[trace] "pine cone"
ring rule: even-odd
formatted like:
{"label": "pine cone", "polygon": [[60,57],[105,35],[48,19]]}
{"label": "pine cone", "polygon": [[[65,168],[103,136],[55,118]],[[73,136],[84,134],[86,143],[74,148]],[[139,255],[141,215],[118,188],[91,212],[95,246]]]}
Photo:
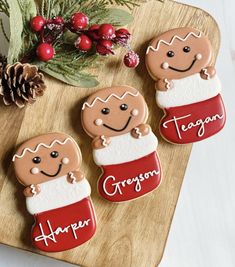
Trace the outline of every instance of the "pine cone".
{"label": "pine cone", "polygon": [[6,57],[0,54],[0,83],[1,81],[2,73],[4,68],[5,68],[7,60]]}
{"label": "pine cone", "polygon": [[38,67],[34,65],[24,64],[18,62],[12,65],[7,65],[4,69],[0,70],[0,93],[3,97],[3,101],[5,105],[10,105],[14,103],[20,108],[22,108],[27,104],[33,104],[38,96],[43,96],[46,86],[44,82],[44,78],[43,74],[38,72]]}

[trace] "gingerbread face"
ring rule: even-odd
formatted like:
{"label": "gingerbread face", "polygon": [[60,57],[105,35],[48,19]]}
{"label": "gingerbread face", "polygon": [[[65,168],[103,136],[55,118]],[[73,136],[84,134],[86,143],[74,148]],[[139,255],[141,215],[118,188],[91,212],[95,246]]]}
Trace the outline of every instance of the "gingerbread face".
{"label": "gingerbread face", "polygon": [[16,153],[13,158],[15,172],[18,179],[22,184],[27,186],[33,184],[39,184],[62,176],[67,174],[71,171],[77,170],[81,163],[81,154],[80,150],[74,140],[69,136],[65,134],[61,133],[49,133],[49,134],[38,136],[29,140],[21,145],[18,149]]}
{"label": "gingerbread face", "polygon": [[148,115],[147,106],[143,97],[139,93],[136,89],[126,86],[119,86],[117,87],[113,87],[102,89],[90,96],[83,106],[82,111],[82,123],[85,130],[91,137],[100,136],[104,135],[110,137],[124,134],[130,132],[134,128],[142,123],[146,121]]}
{"label": "gingerbread face", "polygon": [[200,72],[204,68],[208,66],[211,62],[212,54],[212,48],[210,43],[206,36],[198,30],[191,28],[186,27],[171,30],[164,33],[153,40],[147,50],[146,55],[146,65],[149,72],[153,79],[164,79],[166,78],[171,80],[176,79],[180,79]]}

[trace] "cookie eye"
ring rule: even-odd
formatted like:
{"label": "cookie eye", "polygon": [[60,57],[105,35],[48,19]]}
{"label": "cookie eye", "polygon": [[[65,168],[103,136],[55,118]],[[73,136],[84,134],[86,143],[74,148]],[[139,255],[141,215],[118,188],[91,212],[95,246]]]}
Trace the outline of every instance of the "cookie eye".
{"label": "cookie eye", "polygon": [[168,57],[174,57],[175,53],[172,51],[168,51],[167,54]]}
{"label": "cookie eye", "polygon": [[37,156],[38,157],[34,157],[32,161],[36,164],[39,164],[41,162],[41,158]]}
{"label": "cookie eye", "polygon": [[124,111],[128,109],[128,105],[126,104],[122,104],[120,107],[121,110]]}
{"label": "cookie eye", "polygon": [[59,155],[60,154],[56,151],[52,151],[54,152],[50,152],[52,153],[50,154],[52,158],[57,158]]}
{"label": "cookie eye", "polygon": [[185,53],[189,53],[191,50],[192,49],[188,46],[185,46],[183,49],[183,50]]}
{"label": "cookie eye", "polygon": [[104,108],[100,111],[105,115],[106,115],[110,113],[110,109],[108,108]]}

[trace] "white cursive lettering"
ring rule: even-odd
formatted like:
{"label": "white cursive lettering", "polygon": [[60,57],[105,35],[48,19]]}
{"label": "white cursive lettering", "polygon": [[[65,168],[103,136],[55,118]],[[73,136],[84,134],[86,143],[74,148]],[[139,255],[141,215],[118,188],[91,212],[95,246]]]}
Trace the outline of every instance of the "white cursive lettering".
{"label": "white cursive lettering", "polygon": [[198,132],[198,137],[202,137],[205,133],[205,125],[215,121],[218,120],[222,120],[224,117],[223,113],[222,115],[216,114],[210,117],[211,116],[209,116],[204,119],[199,119],[195,122],[191,122],[186,125],[183,124],[181,125],[180,126],[178,122],[183,120],[184,119],[189,117],[193,115],[189,114],[188,115],[180,117],[175,117],[174,115],[173,119],[169,120],[164,122],[163,125],[164,128],[168,128],[167,124],[173,122],[175,126],[177,134],[180,140],[181,139],[182,139],[181,131],[184,132],[186,132],[191,129],[197,127],[199,127]]}
{"label": "white cursive lettering", "polygon": [[130,185],[135,184],[135,190],[136,192],[140,192],[142,188],[141,184],[143,181],[148,179],[156,175],[159,175],[160,171],[158,170],[154,170],[147,172],[142,174],[142,173],[135,177],[126,179],[119,182],[113,183],[111,185],[113,189],[113,192],[109,192],[107,189],[107,183],[111,181],[111,180],[115,182],[116,178],[113,176],[107,176],[103,183],[103,189],[105,193],[109,196],[113,196],[118,193],[118,194],[122,195],[123,194],[122,189],[123,188]]}
{"label": "white cursive lettering", "polygon": [[50,240],[54,242],[55,243],[57,243],[56,236],[57,236],[62,233],[68,233],[71,228],[71,230],[75,240],[76,239],[78,238],[77,235],[76,230],[80,229],[78,228],[83,228],[88,226],[91,219],[86,219],[88,220],[80,221],[79,221],[73,224],[71,224],[65,227],[59,227],[55,229],[57,230],[53,230],[52,226],[49,220],[47,220],[47,224],[49,231],[50,229],[50,234],[46,235],[45,236],[44,230],[41,223],[39,225],[40,230],[42,235],[35,237],[35,241],[37,242],[40,241],[44,241],[45,245],[48,246],[48,244],[47,240]]}

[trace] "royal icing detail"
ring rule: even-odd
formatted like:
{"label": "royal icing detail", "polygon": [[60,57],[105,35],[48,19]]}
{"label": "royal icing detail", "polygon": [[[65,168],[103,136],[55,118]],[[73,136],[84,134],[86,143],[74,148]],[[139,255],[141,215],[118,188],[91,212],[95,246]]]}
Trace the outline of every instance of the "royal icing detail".
{"label": "royal icing detail", "polygon": [[137,127],[134,129],[136,134],[137,134],[138,138],[141,138],[142,137],[142,133],[141,133],[139,128]]}
{"label": "royal icing detail", "polygon": [[104,135],[101,136],[102,144],[105,148],[106,147],[108,146],[107,141]]}
{"label": "royal icing detail", "polygon": [[69,158],[65,157],[63,158],[62,159],[62,163],[66,165],[69,163]]}
{"label": "royal icing detail", "polygon": [[35,237],[34,239],[36,242],[43,241],[48,248],[49,244],[48,246],[48,240],[50,240],[55,243],[57,243],[57,236],[65,234],[68,234],[70,230],[76,240],[78,239],[77,230],[88,226],[91,221],[90,217],[89,219],[77,222],[69,225],[65,227],[58,227],[54,230],[49,220],[46,221],[47,226],[50,232],[47,236],[44,232],[44,229],[41,223],[39,223],[40,233],[41,235]]}
{"label": "royal icing detail", "polygon": [[168,42],[164,40],[160,39],[156,47],[150,46],[147,48],[146,54],[148,54],[150,51],[151,49],[153,52],[157,52],[159,49],[161,44],[166,44],[164,45],[171,46],[174,42],[176,40],[185,41],[190,37],[192,36],[196,38],[201,38],[202,34],[200,31],[198,34],[197,34],[193,32],[189,32],[184,38],[181,38],[181,37],[177,35],[173,36],[170,42]]}
{"label": "royal icing detail", "polygon": [[208,81],[210,78],[210,74],[208,73],[206,68],[201,70],[204,72],[202,73],[206,75]]}
{"label": "royal icing detail", "polygon": [[[105,88],[90,96],[84,105],[89,105],[89,109],[82,109],[82,123],[85,131],[93,138],[93,156],[96,164],[100,166],[102,170],[102,174],[98,181],[98,191],[103,198],[112,202],[121,202],[136,199],[154,190],[159,186],[161,179],[161,171],[160,162],[156,150],[158,141],[156,137],[145,123],[147,119],[148,110],[144,98],[136,89],[125,86],[118,86],[116,87]],[[93,122],[102,117],[102,125],[95,127]],[[101,99],[104,105],[96,104],[96,101]],[[136,97],[127,97],[128,95]]]}
{"label": "royal icing detail", "polygon": [[[211,65],[212,59],[212,46],[208,38],[199,30],[187,27],[183,27],[170,30],[153,39],[148,47],[146,55],[146,66],[151,76],[156,82],[156,101],[159,107],[163,109],[165,114],[160,123],[160,132],[164,139],[172,143],[179,144],[186,144],[200,141],[217,133],[224,127],[226,119],[226,114],[221,94],[221,84],[216,73],[215,68]],[[156,52],[158,53],[150,53],[150,51]]]}
{"label": "royal icing detail", "polygon": [[[27,141],[20,146],[15,155],[14,167],[17,178],[26,188],[24,192],[26,199],[26,205],[28,212],[34,216],[35,221],[31,232],[33,245],[38,249],[47,252],[57,252],[64,251],[79,246],[88,240],[94,235],[96,228],[96,219],[92,203],[90,199],[91,188],[88,182],[79,170],[82,161],[79,147],[71,137],[63,133],[51,133],[35,137]],[[27,151],[36,155],[30,155],[24,156]],[[42,151],[41,147],[45,148]]]}
{"label": "royal icing detail", "polygon": [[169,89],[167,90],[171,89],[171,87],[170,82],[166,79],[164,79],[164,81],[166,84],[166,89]]}
{"label": "royal icing detail", "polygon": [[119,100],[120,100],[124,99],[127,95],[131,95],[131,96],[135,97],[139,95],[139,94],[138,90],[136,93],[132,93],[132,92],[127,91],[121,96],[119,96],[114,93],[110,94],[106,99],[101,99],[100,97],[96,97],[92,102],[90,105],[88,102],[83,103],[82,109],[83,111],[86,107],[91,108],[94,106],[97,101],[99,101],[103,103],[106,103],[113,97]]}
{"label": "royal icing detail", "polygon": [[73,173],[74,172],[69,172],[69,176],[72,182],[72,184],[75,184],[76,182],[76,178]]}
{"label": "royal icing detail", "polygon": [[35,149],[25,148],[22,152],[21,154],[15,154],[13,157],[12,161],[14,162],[16,158],[22,158],[25,154],[27,151],[31,153],[36,153],[41,148],[39,147],[44,147],[49,149],[50,148],[54,146],[54,144],[59,143],[57,144],[64,145],[66,142],[71,141],[71,138],[67,138],[62,142],[58,140],[54,140],[50,145],[47,145],[43,143],[38,144]]}
{"label": "royal icing detail", "polygon": [[193,128],[198,128],[197,136],[199,137],[203,137],[205,133],[205,125],[213,122],[217,120],[221,120],[224,118],[224,114],[220,115],[218,114],[212,115],[214,116],[209,116],[204,119],[199,119],[195,122],[190,122],[186,124],[188,125],[183,124],[179,125],[179,122],[185,121],[183,120],[192,116],[192,114],[189,114],[181,117],[175,117],[174,115],[173,119],[168,120],[163,123],[163,127],[167,129],[169,123],[174,123],[179,139],[183,139],[182,138],[181,132],[186,132],[192,129]]}
{"label": "royal icing detail", "polygon": [[30,184],[31,192],[33,195],[34,196],[37,194],[36,189],[36,187],[32,184],[31,186]]}
{"label": "royal icing detail", "polygon": [[39,169],[35,167],[33,168],[29,171],[33,174],[38,174],[39,173]]}
{"label": "royal icing detail", "polygon": [[[105,193],[109,196],[113,196],[116,194],[124,195],[123,194],[122,188],[129,186],[134,185],[134,188],[135,192],[139,192],[142,190],[142,186],[141,183],[150,178],[156,176],[160,174],[160,171],[158,170],[150,170],[152,171],[147,171],[149,172],[139,174],[138,176],[133,178],[123,179],[122,181],[116,182],[115,183],[116,179],[114,176],[109,176],[106,178],[105,179],[103,183],[103,189]],[[109,191],[106,187],[107,183],[111,183],[112,189],[113,187],[113,192],[109,192]]]}

